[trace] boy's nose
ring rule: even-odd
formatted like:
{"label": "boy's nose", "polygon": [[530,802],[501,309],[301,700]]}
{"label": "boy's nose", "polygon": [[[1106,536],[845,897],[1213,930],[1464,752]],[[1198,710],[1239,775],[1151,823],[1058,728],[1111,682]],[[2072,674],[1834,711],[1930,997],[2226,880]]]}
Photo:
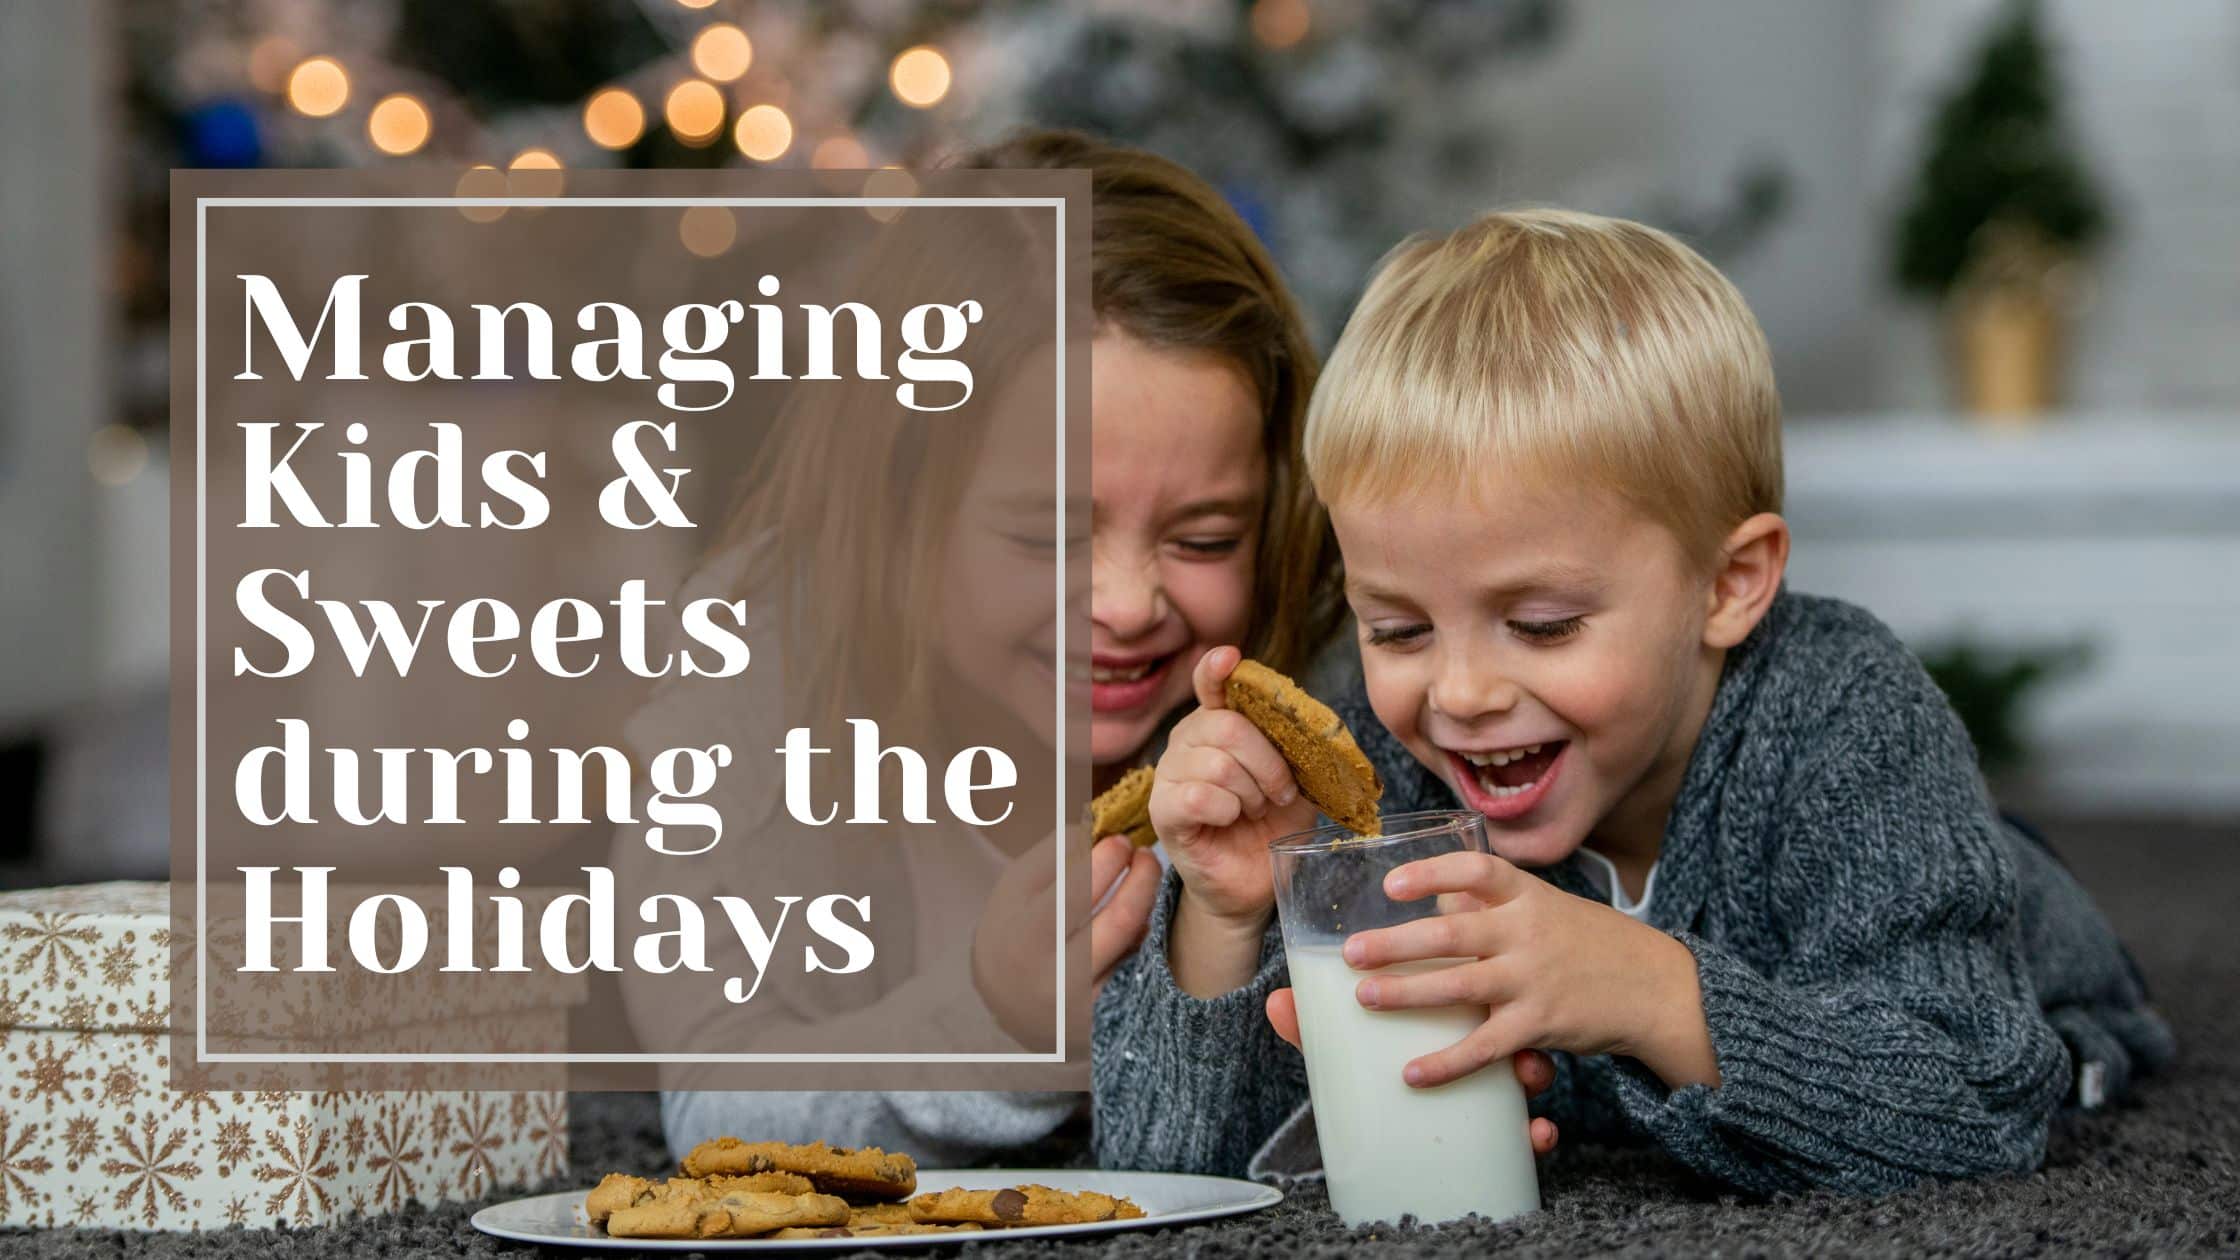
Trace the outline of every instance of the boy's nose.
{"label": "boy's nose", "polygon": [[1092,562],[1091,620],[1122,640],[1140,637],[1157,627],[1167,615],[1167,601],[1155,559],[1131,561],[1099,553]]}
{"label": "boy's nose", "polygon": [[1448,654],[1439,664],[1427,695],[1429,706],[1440,715],[1461,722],[1507,712],[1515,707],[1521,695],[1520,689],[1486,661],[1474,660],[1463,654]]}

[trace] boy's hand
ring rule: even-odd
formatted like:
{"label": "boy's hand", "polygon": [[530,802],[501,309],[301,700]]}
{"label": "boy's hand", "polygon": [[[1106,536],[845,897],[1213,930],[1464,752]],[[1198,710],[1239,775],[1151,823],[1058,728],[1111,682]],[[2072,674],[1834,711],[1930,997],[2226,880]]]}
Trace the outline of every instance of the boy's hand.
{"label": "boy's hand", "polygon": [[1490,1007],[1487,1021],[1459,1043],[1409,1062],[1402,1075],[1412,1086],[1440,1085],[1530,1046],[1564,1050],[1583,1056],[1610,1054],[1637,1058],[1671,1088],[1719,1082],[1693,954],[1676,939],[1600,903],[1570,895],[1491,854],[1459,851],[1396,867],[1385,879],[1386,895],[1403,902],[1437,894],[1446,913],[1402,925],[1354,934],[1343,947],[1348,964],[1364,972],[1407,961],[1462,957],[1476,960],[1417,975],[1364,977],[1356,997],[1368,1009],[1400,1009],[1468,1004]]}
{"label": "boy's hand", "polygon": [[[1513,1057],[1513,1070],[1526,1098],[1537,1097],[1553,1084],[1555,1073],[1553,1062],[1542,1051],[1519,1050]],[[1300,1047],[1300,1036],[1293,991],[1288,987],[1272,992],[1266,1004],[1266,1014],[1278,1035],[1295,1047]],[[1552,1153],[1558,1143],[1559,1131],[1554,1122],[1544,1117],[1535,1117],[1529,1123],[1528,1130],[1534,1153],[1542,1157]]]}
{"label": "boy's hand", "polygon": [[1193,685],[1201,707],[1176,723],[1158,765],[1149,805],[1150,820],[1185,887],[1170,934],[1170,965],[1181,988],[1198,996],[1212,996],[1241,984],[1253,974],[1261,939],[1273,907],[1273,874],[1266,847],[1272,839],[1313,826],[1316,809],[1299,791],[1279,750],[1248,720],[1226,707],[1224,682],[1242,658],[1239,649],[1221,646],[1206,653],[1193,668]]}

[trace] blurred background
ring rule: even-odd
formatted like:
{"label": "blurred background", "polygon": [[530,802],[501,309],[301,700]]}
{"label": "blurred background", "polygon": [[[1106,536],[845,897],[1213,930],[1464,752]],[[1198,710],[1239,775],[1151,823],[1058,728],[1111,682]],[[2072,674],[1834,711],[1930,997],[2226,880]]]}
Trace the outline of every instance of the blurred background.
{"label": "blurred background", "polygon": [[[177,167],[439,166],[471,191],[588,167],[911,166],[1028,123],[1079,127],[1170,154],[1214,181],[1273,248],[1328,347],[1374,260],[1401,237],[1499,204],[1554,203],[1644,219],[1682,234],[1737,280],[1768,331],[1787,408],[1794,586],[1864,602],[1913,642],[1968,719],[1998,791],[2054,829],[2233,831],[2240,795],[2240,214],[2240,6],[2225,0],[2012,3],[1998,0],[1099,0],[1073,4],[944,0],[0,0],[0,706],[0,886],[165,873],[168,170]],[[720,254],[731,233],[686,219],[681,246]]]}

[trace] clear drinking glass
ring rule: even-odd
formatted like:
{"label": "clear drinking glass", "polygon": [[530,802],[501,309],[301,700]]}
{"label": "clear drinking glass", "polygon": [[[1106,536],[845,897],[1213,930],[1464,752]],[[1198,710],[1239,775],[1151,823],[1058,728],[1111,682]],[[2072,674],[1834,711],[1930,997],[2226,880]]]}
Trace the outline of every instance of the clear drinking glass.
{"label": "clear drinking glass", "polygon": [[[1343,941],[1355,932],[1407,923],[1441,913],[1440,897],[1397,903],[1382,892],[1385,875],[1396,867],[1451,851],[1488,851],[1483,816],[1473,811],[1387,814],[1381,838],[1360,838],[1339,824],[1284,837],[1270,844],[1278,906],[1332,1208],[1351,1226],[1412,1216],[1427,1224],[1474,1213],[1494,1221],[1537,1210],[1540,1202],[1525,1099],[1509,1062],[1496,1063],[1457,1081],[1429,1088],[1410,1087],[1401,1075],[1407,1061],[1460,1041],[1487,1017],[1482,1005],[1374,1012],[1359,1005],[1354,989],[1366,973],[1353,970],[1342,958]],[[1380,974],[1420,974],[1464,959],[1416,961],[1382,969]]]}

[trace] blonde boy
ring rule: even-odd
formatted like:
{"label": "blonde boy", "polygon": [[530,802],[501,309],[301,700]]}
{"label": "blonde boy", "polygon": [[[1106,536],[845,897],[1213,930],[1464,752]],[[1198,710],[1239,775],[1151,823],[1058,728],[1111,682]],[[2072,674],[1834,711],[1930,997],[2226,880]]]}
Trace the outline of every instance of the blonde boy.
{"label": "blonde boy", "polygon": [[[1465,956],[1477,961],[1422,975],[1365,977],[1356,996],[1375,1010],[1472,1002],[1491,1012],[1473,1035],[1405,1066],[1409,1083],[1433,1086],[1510,1056],[1538,1099],[1533,1138],[1647,1136],[1697,1172],[1759,1194],[1823,1186],[1876,1194],[1922,1179],[2033,1169],[2042,1159],[2047,1120],[2077,1078],[2105,1094],[2170,1056],[2171,1042],[2103,919],[2055,861],[1995,813],[1960,723],[1911,655],[1863,610],[1786,591],[1779,403],[1763,335],[1737,291],[1701,258],[1661,231],[1587,214],[1506,212],[1396,250],[1374,281],[1331,358],[1309,414],[1306,459],[1336,529],[1361,642],[1364,690],[1338,704],[1388,783],[1387,810],[1467,807],[1485,814],[1496,856],[1454,854],[1396,870],[1385,886],[1398,899],[1464,893],[1482,908],[1351,938],[1346,958],[1364,972],[1405,960]],[[1142,952],[1109,983],[1097,1010],[1097,1147],[1107,1166],[1237,1170],[1303,1107],[1295,1022],[1273,927],[1266,841],[1315,822],[1277,753],[1219,700],[1236,652],[1219,648],[1196,668],[1200,708],[1176,726],[1160,764],[1150,812],[1175,867]]]}

